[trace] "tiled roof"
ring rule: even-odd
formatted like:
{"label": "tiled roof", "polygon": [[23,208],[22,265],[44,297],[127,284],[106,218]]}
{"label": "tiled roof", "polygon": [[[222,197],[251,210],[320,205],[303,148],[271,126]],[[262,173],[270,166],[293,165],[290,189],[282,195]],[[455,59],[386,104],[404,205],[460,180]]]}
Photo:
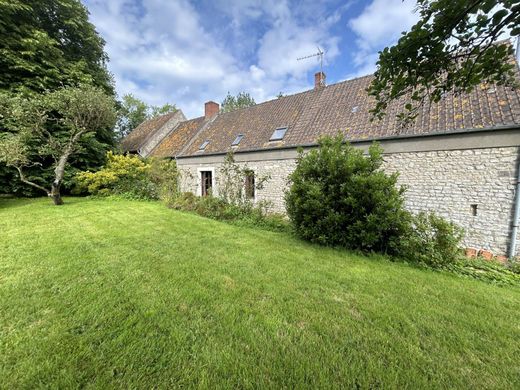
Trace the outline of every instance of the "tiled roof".
{"label": "tiled roof", "polygon": [[179,123],[179,125],[171,131],[151,153],[151,156],[156,157],[175,157],[203,125],[206,122],[204,116]]}
{"label": "tiled roof", "polygon": [[154,118],[149,120],[147,120],[142,123],[128,135],[122,140],[121,144],[123,151],[128,152],[134,152],[138,150],[143,144],[147,138],[157,131],[162,127],[174,116],[176,112],[172,112]]}
{"label": "tiled roof", "polygon": [[[371,121],[369,109],[373,107],[373,100],[365,92],[374,76],[367,76],[330,85],[326,87],[272,100],[247,108],[228,113],[220,114],[201,131],[196,134],[193,140],[181,155],[184,156],[226,152],[232,150],[231,145],[239,133],[244,135],[239,145],[233,149],[238,151],[315,144],[322,135],[336,135],[339,131],[350,141],[370,139],[402,135],[419,135],[452,132],[468,129],[488,128],[520,124],[520,90],[514,90],[506,86],[482,85],[469,94],[454,95],[448,93],[439,103],[423,106],[416,119],[407,127],[403,128],[396,118],[396,113],[403,112],[407,100],[404,98],[391,104],[382,120]],[[275,128],[288,127],[283,141],[270,142],[269,140]],[[199,151],[199,146],[208,139],[209,143],[203,152]]]}

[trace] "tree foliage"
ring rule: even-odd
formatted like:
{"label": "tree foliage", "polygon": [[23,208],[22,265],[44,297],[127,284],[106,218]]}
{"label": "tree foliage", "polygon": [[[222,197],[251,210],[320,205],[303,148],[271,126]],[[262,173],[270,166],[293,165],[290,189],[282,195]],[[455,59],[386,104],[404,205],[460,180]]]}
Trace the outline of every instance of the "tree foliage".
{"label": "tree foliage", "polygon": [[104,51],[104,42],[88,19],[88,12],[85,6],[78,0],[0,0],[0,70],[0,89],[16,92],[42,92],[46,90],[53,90],[64,86],[88,83],[102,88],[109,94],[114,95],[112,78],[106,68],[107,57]]}
{"label": "tree foliage", "polygon": [[[108,58],[104,51],[104,42],[88,19],[88,12],[85,6],[78,0],[0,0],[0,82],[0,92],[18,95],[20,100],[38,101],[38,94],[49,92],[68,86],[91,85],[99,87],[110,96],[114,96],[113,81],[106,67]],[[65,172],[64,184],[68,187],[75,171],[100,167],[104,162],[106,151],[115,145],[114,128],[104,128],[96,131],[95,136],[82,143],[82,148],[68,159],[72,167]],[[0,193],[11,193],[27,196],[35,195],[34,187],[27,185],[16,179],[18,172],[13,168],[0,163]],[[44,150],[40,150],[41,154],[37,156],[38,165],[27,166],[24,170],[26,177],[46,183],[54,179],[53,157]],[[46,122],[44,130],[59,140],[63,132],[63,125],[52,120]],[[5,117],[0,119],[0,136],[8,130]]]}
{"label": "tree foliage", "polygon": [[374,79],[368,91],[377,100],[372,113],[381,119],[390,102],[404,96],[410,96],[410,102],[406,104],[405,111],[397,115],[405,122],[411,120],[416,116],[418,108],[425,102],[438,102],[445,92],[452,91],[456,93],[469,92],[483,81],[500,85],[517,85],[515,64],[512,60],[513,48],[508,41],[497,42],[502,33],[509,30],[512,37],[520,35],[520,2],[516,0],[417,0],[417,4],[420,20],[406,33],[399,40],[395,46],[384,49],[380,54]]}
{"label": "tree foliage", "polygon": [[[68,87],[44,94],[28,97],[6,94],[0,95],[0,120],[6,131],[0,135],[0,161],[15,169],[22,182],[44,192],[54,200],[55,204],[61,204],[61,187],[68,165],[70,157],[82,150],[84,146],[95,139],[96,134],[114,126],[115,120],[114,100],[98,88],[90,86],[81,87]],[[53,173],[52,184],[44,175],[38,175],[33,171],[31,177],[26,175],[26,168],[31,167],[42,167],[46,156],[51,156]]]}
{"label": "tree foliage", "polygon": [[226,98],[222,101],[221,106],[221,112],[226,113],[224,112],[229,112],[234,111],[238,109],[250,107],[256,104],[255,100],[251,97],[249,93],[244,92],[240,92],[235,96],[231,95],[228,91]]}
{"label": "tree foliage", "polygon": [[162,115],[177,111],[177,109],[174,105],[167,103],[161,106],[148,105],[145,102],[131,94],[127,94],[122,97],[120,105],[118,122],[117,127],[117,131],[120,138],[124,137],[146,120]]}

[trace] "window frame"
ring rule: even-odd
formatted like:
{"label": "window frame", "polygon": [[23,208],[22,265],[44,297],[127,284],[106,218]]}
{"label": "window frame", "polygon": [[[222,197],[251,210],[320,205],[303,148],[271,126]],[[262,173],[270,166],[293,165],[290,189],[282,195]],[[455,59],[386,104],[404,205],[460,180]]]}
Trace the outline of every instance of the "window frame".
{"label": "window frame", "polygon": [[[288,126],[282,126],[275,129],[270,138],[269,141],[279,141],[283,140],[288,130]],[[276,137],[275,139],[275,134],[280,131],[283,131],[282,135],[280,137]]]}
{"label": "window frame", "polygon": [[208,196],[203,194],[202,178],[203,172],[211,172],[211,187],[212,195],[216,196],[216,187],[215,168],[213,167],[200,167],[198,168],[197,169],[197,175],[198,179],[197,186],[197,196]]}
{"label": "window frame", "polygon": [[[244,179],[244,194],[247,200],[251,200],[255,203],[257,195],[256,182],[256,173],[254,169],[248,169],[248,171],[245,176]],[[251,189],[253,194],[249,195],[248,193],[249,179],[252,178],[252,185]]]}
{"label": "window frame", "polygon": [[204,151],[209,144],[210,142],[209,140],[205,140],[199,147],[199,151]]}
{"label": "window frame", "polygon": [[244,137],[244,134],[238,134],[232,143],[231,146],[238,146],[241,142]]}

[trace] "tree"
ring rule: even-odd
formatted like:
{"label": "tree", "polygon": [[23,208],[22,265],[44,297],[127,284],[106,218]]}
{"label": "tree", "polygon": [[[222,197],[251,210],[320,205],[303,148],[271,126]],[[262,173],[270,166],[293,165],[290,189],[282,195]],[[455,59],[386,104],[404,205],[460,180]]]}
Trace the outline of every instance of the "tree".
{"label": "tree", "polygon": [[8,90],[14,92],[42,92],[48,90],[54,90],[63,86],[87,83],[103,88],[109,94],[114,95],[113,80],[106,67],[108,58],[104,51],[104,42],[88,19],[88,9],[78,0],[0,0],[0,70],[0,90]]}
{"label": "tree", "polygon": [[226,98],[222,101],[221,106],[221,112],[226,113],[224,112],[229,112],[234,111],[238,109],[250,107],[257,104],[256,103],[249,93],[243,92],[239,92],[236,96],[232,96],[228,91]]}
{"label": "tree", "polygon": [[368,93],[376,98],[376,104],[372,112],[376,117],[381,118],[390,102],[404,96],[410,96],[410,102],[406,104],[405,111],[398,115],[405,123],[416,116],[418,108],[426,102],[438,102],[446,92],[452,91],[456,93],[470,92],[481,82],[517,86],[515,65],[512,59],[513,49],[509,42],[498,40],[503,33],[509,30],[512,37],[520,35],[520,2],[516,0],[417,0],[420,19],[409,32],[404,33],[395,46],[384,49],[380,54],[374,79]]}
{"label": "tree", "polygon": [[127,94],[122,97],[122,101],[120,105],[117,129],[118,134],[120,138],[124,138],[128,134],[146,120],[158,116],[177,111],[177,109],[174,105],[167,103],[161,106],[155,106],[146,104],[145,102],[131,94]]}
{"label": "tree", "polygon": [[153,118],[158,116],[177,111],[177,110],[176,106],[168,103],[163,104],[165,105],[159,106],[150,106],[150,111],[149,118]]}
{"label": "tree", "polygon": [[[63,204],[61,196],[61,186],[70,157],[99,132],[114,126],[116,116],[112,97],[107,96],[100,88],[89,86],[68,87],[39,96],[29,98],[18,95],[11,95],[5,94],[0,95],[0,116],[7,131],[3,133],[0,139],[0,161],[11,167],[15,168],[22,182],[46,193],[53,201],[55,205]],[[42,156],[52,155],[54,172],[52,183],[46,188],[43,177],[30,178],[24,173],[27,167],[42,165]]]}
{"label": "tree", "polygon": [[121,106],[119,110],[119,115],[117,129],[118,134],[120,138],[124,138],[127,135],[140,124],[148,118],[148,107],[146,103],[130,94],[125,94],[122,98]]}
{"label": "tree", "polygon": [[[113,79],[106,67],[108,58],[104,50],[104,42],[89,21],[87,8],[78,0],[0,0],[0,91],[21,95],[28,99],[38,99],[37,94],[55,90],[68,86],[77,86],[83,84],[89,84],[102,88],[110,97],[114,95]],[[64,186],[69,187],[75,170],[95,169],[104,164],[106,152],[114,146],[116,139],[113,128],[104,128],[97,132],[94,138],[86,140],[81,149],[71,157],[69,161],[72,169],[68,170],[64,179]],[[13,193],[30,197],[35,194],[34,188],[14,179],[19,173],[14,169],[0,163],[0,193]],[[39,155],[39,165],[26,167],[24,171],[27,177],[36,176],[48,182],[54,176],[52,156]],[[62,129],[49,120],[45,130],[51,133]],[[6,129],[0,118],[0,137]]]}

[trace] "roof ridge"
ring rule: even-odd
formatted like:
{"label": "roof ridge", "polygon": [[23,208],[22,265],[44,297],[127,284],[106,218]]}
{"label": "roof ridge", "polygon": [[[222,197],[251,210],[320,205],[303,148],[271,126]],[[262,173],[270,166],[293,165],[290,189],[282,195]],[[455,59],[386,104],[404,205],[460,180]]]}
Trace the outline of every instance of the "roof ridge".
{"label": "roof ridge", "polygon": [[[176,109],[176,110],[168,113],[151,118],[148,120],[155,120],[166,117],[167,115],[171,115],[163,124],[163,125],[148,133],[141,143],[141,147],[138,149],[141,149],[145,144],[146,146],[147,142],[169,123],[173,119],[174,119],[176,115],[180,113],[181,116],[185,118],[184,114],[181,109]],[[160,144],[165,137],[163,137],[154,147],[152,150],[159,144]],[[170,132],[167,133],[170,134]],[[177,127],[176,125],[175,128]]]}
{"label": "roof ridge", "polygon": [[314,87],[310,89],[294,93],[294,94],[279,97],[264,101],[260,103],[255,103],[254,105],[237,109],[235,110],[223,113],[218,113],[218,116],[222,116],[242,111],[254,108],[265,104],[274,102],[283,99],[292,98],[296,96],[305,94],[310,93],[319,92],[325,89],[336,86],[342,84],[373,76],[373,73],[362,76],[360,76],[350,79],[339,81],[335,83],[321,87],[318,90]]}

